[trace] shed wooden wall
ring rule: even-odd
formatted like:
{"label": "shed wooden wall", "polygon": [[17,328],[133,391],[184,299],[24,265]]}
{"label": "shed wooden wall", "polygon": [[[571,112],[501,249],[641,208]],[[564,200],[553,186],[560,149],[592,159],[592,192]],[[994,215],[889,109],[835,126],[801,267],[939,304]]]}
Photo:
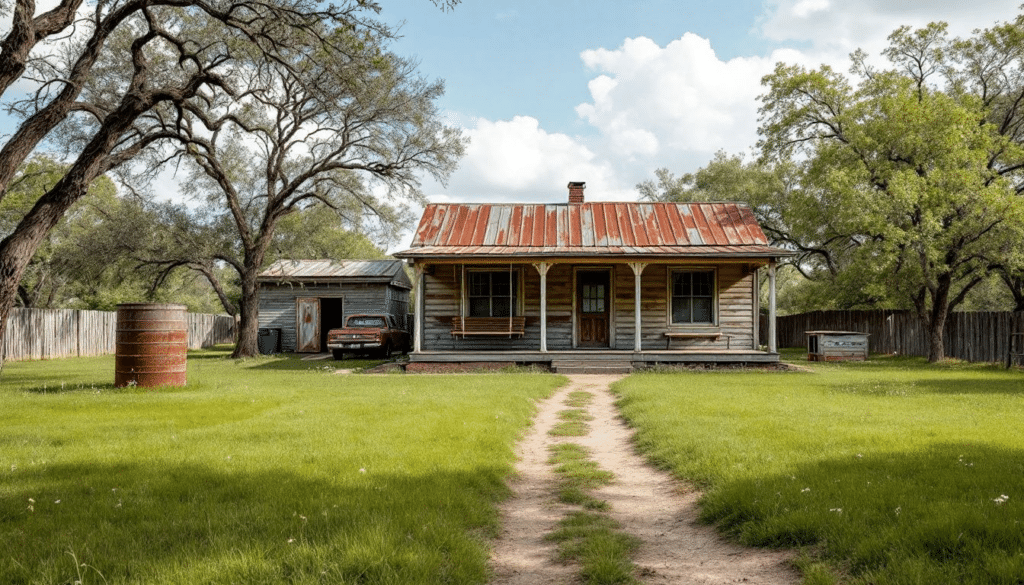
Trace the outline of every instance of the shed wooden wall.
{"label": "shed wooden wall", "polygon": [[[459,316],[461,266],[457,265],[436,265],[425,276],[423,349],[430,351],[493,350],[537,350],[540,344],[540,276],[531,265],[513,266],[523,277],[523,314],[526,318],[526,334],[521,338],[480,336],[463,339],[450,336],[451,318]],[[754,349],[754,276],[740,264],[717,266],[719,329],[732,338],[673,340],[672,349]],[[574,266],[569,264],[555,264],[547,274],[547,346],[550,351],[573,349]],[[642,350],[665,349],[667,340],[664,334],[669,328],[668,275],[674,265],[649,265],[643,272],[641,282]],[[634,294],[634,278],[632,270],[624,264],[580,267],[588,269],[611,269],[611,349],[631,350],[635,347]]]}
{"label": "shed wooden wall", "polygon": [[295,351],[296,343],[296,298],[342,298],[343,318],[352,314],[386,312],[399,316],[401,322],[408,328],[409,290],[382,283],[336,283],[296,284],[260,283],[259,324],[261,328],[281,328],[281,351]]}

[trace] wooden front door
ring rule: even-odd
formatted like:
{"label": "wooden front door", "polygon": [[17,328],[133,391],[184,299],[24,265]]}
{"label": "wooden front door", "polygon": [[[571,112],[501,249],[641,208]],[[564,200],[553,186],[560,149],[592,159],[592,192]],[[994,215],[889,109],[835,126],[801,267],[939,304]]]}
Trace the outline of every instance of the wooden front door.
{"label": "wooden front door", "polygon": [[303,353],[315,353],[320,351],[320,303],[318,298],[296,298],[296,352]]}
{"label": "wooden front door", "polygon": [[580,347],[609,347],[609,325],[610,321],[609,292],[609,271],[579,271],[577,275],[577,305],[578,343]]}

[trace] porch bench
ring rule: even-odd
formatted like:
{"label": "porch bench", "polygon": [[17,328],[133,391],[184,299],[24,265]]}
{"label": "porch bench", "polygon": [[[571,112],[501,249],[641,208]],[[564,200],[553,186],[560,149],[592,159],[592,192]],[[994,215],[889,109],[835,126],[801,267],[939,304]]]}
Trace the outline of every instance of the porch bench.
{"label": "porch bench", "polygon": [[523,336],[525,332],[525,316],[516,317],[453,317],[451,333],[453,337],[464,336]]}
{"label": "porch bench", "polygon": [[720,331],[704,331],[700,332],[694,331],[667,331],[663,333],[667,339],[666,348],[670,350],[672,339],[704,339],[717,340],[724,336],[727,341],[727,349],[730,349],[732,335],[725,334]]}

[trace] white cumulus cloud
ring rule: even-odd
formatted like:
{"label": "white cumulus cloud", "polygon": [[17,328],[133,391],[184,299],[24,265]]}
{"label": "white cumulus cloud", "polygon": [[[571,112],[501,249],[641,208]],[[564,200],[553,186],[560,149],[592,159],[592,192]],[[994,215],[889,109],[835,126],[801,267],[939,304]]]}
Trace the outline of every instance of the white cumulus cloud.
{"label": "white cumulus cloud", "polygon": [[766,57],[744,57],[723,61],[717,57],[709,40],[687,32],[680,38],[663,47],[644,37],[628,39],[617,49],[597,49],[583,52],[581,58],[585,66],[599,73],[589,84],[591,101],[578,105],[576,111],[580,117],[601,132],[602,140],[601,153],[619,164],[619,171],[632,174],[626,167],[644,172],[629,179],[633,184],[651,175],[651,171],[659,165],[687,172],[707,162],[716,151],[744,152],[756,142],[758,95],[763,92],[760,81],[778,61],[805,62],[805,58],[793,50],[780,50]]}
{"label": "white cumulus cloud", "polygon": [[[498,202],[505,201],[528,202],[564,201],[567,197],[567,183],[571,181],[584,181],[588,183],[587,196],[590,200],[622,198],[622,186],[615,183],[613,169],[578,139],[561,133],[550,133],[541,128],[538,120],[528,116],[517,116],[510,120],[493,121],[484,119],[476,119],[471,127],[464,129],[471,141],[458,169],[450,179],[448,192],[458,193],[457,201]],[[435,201],[444,201],[447,197],[435,195],[430,198]]]}

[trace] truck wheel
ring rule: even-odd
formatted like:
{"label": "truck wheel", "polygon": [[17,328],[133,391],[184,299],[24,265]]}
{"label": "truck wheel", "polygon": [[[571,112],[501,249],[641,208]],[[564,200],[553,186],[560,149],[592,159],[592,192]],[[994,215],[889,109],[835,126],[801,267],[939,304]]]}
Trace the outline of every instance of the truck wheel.
{"label": "truck wheel", "polygon": [[335,360],[343,360],[345,352],[341,349],[333,349],[332,352],[333,356]]}
{"label": "truck wheel", "polygon": [[389,359],[392,354],[392,346],[390,342],[387,342],[383,347],[381,351],[381,356],[385,359]]}

